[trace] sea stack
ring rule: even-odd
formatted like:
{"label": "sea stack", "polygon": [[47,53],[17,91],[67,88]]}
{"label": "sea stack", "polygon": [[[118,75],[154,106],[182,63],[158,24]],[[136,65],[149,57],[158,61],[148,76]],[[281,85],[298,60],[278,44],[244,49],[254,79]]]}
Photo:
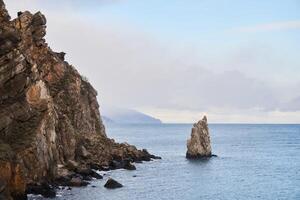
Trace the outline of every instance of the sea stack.
{"label": "sea stack", "polygon": [[191,138],[187,140],[187,147],[186,158],[191,159],[196,159],[200,158],[211,157],[212,155],[212,151],[210,141],[209,128],[208,130],[207,117],[205,116],[204,115],[203,119],[194,124],[192,129],[191,132]]}

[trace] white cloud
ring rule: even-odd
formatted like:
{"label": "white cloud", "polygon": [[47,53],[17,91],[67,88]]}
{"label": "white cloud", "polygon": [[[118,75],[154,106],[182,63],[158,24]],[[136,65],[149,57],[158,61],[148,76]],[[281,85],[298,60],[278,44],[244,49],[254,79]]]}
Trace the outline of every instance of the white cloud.
{"label": "white cloud", "polygon": [[196,111],[186,110],[180,110],[170,109],[172,110],[164,109],[147,109],[141,110],[145,113],[156,117],[162,119],[164,123],[193,123],[197,121],[203,117],[203,115],[207,115],[209,123],[271,123],[289,123],[300,124],[300,111],[277,111],[279,110],[264,112],[257,111],[250,109],[251,110],[244,109],[246,110],[220,110],[216,111],[208,110],[199,111],[195,110]]}
{"label": "white cloud", "polygon": [[[216,73],[209,66],[196,59],[191,63],[190,49],[184,49],[177,52],[137,28],[125,23],[121,25],[112,23],[108,18],[106,22],[97,23],[89,21],[78,13],[68,10],[49,10],[45,7],[41,7],[47,18],[47,41],[53,50],[66,52],[68,61],[72,64],[83,74],[88,77],[99,93],[100,105],[111,105],[119,107],[133,108],[144,111],[167,122],[189,122],[198,120],[203,113],[207,113],[212,122],[270,122],[280,122],[280,117],[284,123],[288,118],[291,122],[295,116],[299,116],[299,112],[279,112],[282,101],[281,96],[283,89],[275,88],[269,82],[261,81],[257,78],[252,78],[237,70],[229,70],[219,69]],[[9,11],[14,12],[21,10],[39,10],[40,2],[36,4],[37,0],[29,0],[33,3],[18,4],[19,1],[11,0],[9,4]],[[238,63],[246,63],[257,58],[255,54],[248,58],[249,52],[247,56],[237,55],[242,59]],[[284,89],[292,97],[284,101],[288,101],[296,96],[293,91]],[[217,56],[214,60],[216,65],[222,65]],[[268,26],[267,30],[271,30],[273,26]]]}
{"label": "white cloud", "polygon": [[293,21],[287,21],[268,23],[264,24],[260,24],[252,26],[248,26],[236,28],[233,29],[233,31],[248,33],[262,32],[269,31],[279,31],[296,29],[300,29],[300,20],[295,20]]}
{"label": "white cloud", "polygon": [[[126,27],[102,26],[96,27],[91,24],[82,24],[77,20],[52,21],[54,18],[49,21],[51,27],[48,32],[49,41],[57,47],[53,49],[60,49],[67,52],[67,59],[78,68],[80,72],[87,76],[99,92],[99,96],[101,104],[122,106],[124,107],[144,109],[146,107],[153,110],[158,109],[176,110],[203,111],[220,110],[224,109],[224,113],[234,109],[240,109],[241,111],[247,109],[259,109],[263,111],[269,111],[277,109],[280,99],[278,94],[267,83],[254,78],[250,78],[238,71],[212,72],[210,69],[203,67],[201,63],[190,65],[188,59],[190,58],[180,55],[172,54],[168,47],[162,45],[154,39],[139,31],[124,25]],[[55,30],[66,30],[58,32]]]}

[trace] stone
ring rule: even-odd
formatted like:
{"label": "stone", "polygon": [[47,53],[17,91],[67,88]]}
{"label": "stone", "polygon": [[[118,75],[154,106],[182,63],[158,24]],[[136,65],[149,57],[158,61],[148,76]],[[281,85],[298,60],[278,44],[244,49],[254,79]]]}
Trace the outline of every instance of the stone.
{"label": "stone", "polygon": [[7,184],[4,180],[0,179],[0,193],[2,193],[6,187]]}
{"label": "stone", "polygon": [[32,25],[34,26],[38,26],[45,25],[47,21],[45,17],[41,12],[39,12],[35,13],[32,17]]}
{"label": "stone", "polygon": [[0,23],[10,20],[10,17],[5,7],[5,5],[3,1],[4,0],[0,0]]}
{"label": "stone", "polygon": [[55,54],[63,61],[65,60],[65,57],[66,53],[64,52],[60,52]]}
{"label": "stone", "polygon": [[59,166],[58,169],[57,175],[55,179],[55,185],[68,186],[71,179],[71,178],[75,176],[77,174],[73,171],[71,171],[64,166]]}
{"label": "stone", "polygon": [[69,170],[76,171],[78,169],[79,165],[76,161],[72,160],[68,160],[67,165],[66,165]]}
{"label": "stone", "polygon": [[84,177],[92,177],[98,179],[102,179],[103,177],[99,174],[90,168],[84,168],[76,170],[77,173]]}
{"label": "stone", "polygon": [[54,183],[55,185],[64,186],[70,186],[70,182],[73,176],[73,175],[69,176],[60,176],[55,179]]}
{"label": "stone", "polygon": [[28,194],[41,195],[46,198],[52,198],[56,197],[56,193],[55,188],[50,185],[46,183],[42,183],[40,184],[30,184],[27,186],[26,193]]}
{"label": "stone", "polygon": [[105,184],[104,187],[108,188],[109,189],[114,189],[123,187],[124,186],[115,180],[111,178],[109,178]]}
{"label": "stone", "polygon": [[198,123],[194,124],[191,133],[191,138],[187,140],[187,147],[186,158],[190,159],[194,159],[206,157],[210,157],[212,156],[212,152],[210,140],[209,130],[206,116],[204,116],[202,120],[198,121]]}
{"label": "stone", "polygon": [[83,146],[82,145],[79,149],[79,153],[78,151],[79,156],[84,157],[82,158],[87,158],[91,156],[91,153],[87,151],[87,149]]}
{"label": "stone", "polygon": [[73,177],[70,181],[68,186],[77,187],[87,186],[88,184],[89,183],[83,180],[79,177]]}
{"label": "stone", "polygon": [[103,179],[103,176],[99,174],[98,173],[93,171],[94,172],[90,175],[94,178],[99,179]]}
{"label": "stone", "polygon": [[[10,200],[14,196],[23,197],[27,189],[32,191],[37,190],[40,183],[45,182],[50,185],[57,182],[64,184],[83,185],[87,184],[81,178],[91,179],[89,177],[102,178],[93,172],[86,176],[76,174],[76,170],[86,168],[92,165],[102,170],[107,170],[111,169],[109,164],[116,160],[120,165],[115,168],[124,167],[124,160],[138,161],[151,160],[151,155],[146,151],[139,150],[133,145],[118,143],[107,137],[99,109],[97,98],[97,92],[89,82],[79,74],[75,67],[64,61],[64,53],[54,52],[48,45],[45,40],[47,20],[43,14],[39,12],[33,14],[29,11],[19,12],[16,19],[11,20],[3,1],[0,0],[0,136],[0,178],[7,183],[4,187],[5,198]],[[127,168],[134,168],[128,164]]]}
{"label": "stone", "polygon": [[123,168],[129,170],[136,170],[136,168],[129,160],[125,160],[124,163],[124,164]]}
{"label": "stone", "polygon": [[109,166],[111,170],[112,169],[120,169],[124,167],[124,163],[121,161],[116,160],[112,160]]}
{"label": "stone", "polygon": [[96,170],[101,170],[102,168],[99,164],[91,163],[90,166],[91,169]]}
{"label": "stone", "polygon": [[108,166],[101,166],[101,170],[104,171],[109,171],[110,169],[110,167]]}
{"label": "stone", "polygon": [[[5,155],[3,151],[11,151],[10,147],[6,145],[1,144],[1,140],[0,143],[0,177],[1,181],[0,186],[2,191],[0,193],[4,195],[5,199],[9,199],[9,200],[13,198],[16,199],[23,199],[20,197],[24,197],[25,193],[25,184],[23,176],[22,178],[22,173],[20,167],[20,165],[14,162],[3,161],[3,159],[11,159],[11,153],[6,154]],[[11,197],[6,195],[11,194]]]}
{"label": "stone", "polygon": [[150,158],[155,159],[162,159],[162,157],[153,155],[150,155]]}
{"label": "stone", "polygon": [[0,200],[8,200],[6,196],[3,196],[5,195],[0,193]]}

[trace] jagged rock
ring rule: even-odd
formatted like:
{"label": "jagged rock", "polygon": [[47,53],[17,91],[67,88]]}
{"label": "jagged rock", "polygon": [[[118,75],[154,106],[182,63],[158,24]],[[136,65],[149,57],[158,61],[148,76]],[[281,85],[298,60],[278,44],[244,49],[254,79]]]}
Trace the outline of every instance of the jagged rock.
{"label": "jagged rock", "polygon": [[205,115],[202,120],[198,121],[198,123],[194,124],[191,133],[191,138],[187,140],[187,148],[186,157],[190,159],[193,159],[212,156],[212,151],[210,141],[209,129],[208,128],[207,119]]}
{"label": "jagged rock", "polygon": [[78,169],[79,165],[76,161],[71,160],[70,159],[67,163],[66,167],[70,170],[75,171]]}
{"label": "jagged rock", "polygon": [[68,170],[65,166],[61,165],[58,165],[57,174],[60,176],[67,176],[71,174],[69,173],[71,173],[69,169]]}
{"label": "jagged rock", "polygon": [[88,184],[89,183],[85,181],[78,177],[73,177],[70,181],[69,185],[67,186],[79,187],[83,186],[87,186]]}
{"label": "jagged rock", "polygon": [[124,167],[122,168],[129,170],[136,170],[136,167],[132,164],[130,160],[124,160]]}
{"label": "jagged rock", "polygon": [[2,145],[0,141],[0,176],[2,184],[2,189],[1,195],[5,197],[4,199],[6,200],[17,199],[22,199],[25,195],[25,184],[23,176],[22,178],[22,173],[20,167],[21,166],[14,161],[5,161],[3,160],[10,159],[14,159],[11,157],[11,153],[6,154],[2,154],[5,152],[3,151],[9,151],[10,149],[3,148],[3,143]]}
{"label": "jagged rock", "polygon": [[121,161],[116,160],[112,160],[110,163],[109,167],[111,167],[109,168],[114,170],[115,169],[120,169],[124,167],[124,163]]}
{"label": "jagged rock", "polygon": [[10,20],[10,17],[5,7],[5,5],[3,1],[4,0],[0,0],[0,23],[6,22],[6,21]]}
{"label": "jagged rock", "polygon": [[[57,53],[51,50],[44,38],[46,31],[46,18],[41,12],[33,14],[28,11],[18,13],[18,18],[11,20],[2,0],[0,0],[0,177],[6,184],[1,194],[8,200],[19,199],[24,196],[26,187],[45,181],[49,183],[54,180],[60,179],[66,182],[70,181],[75,185],[85,185],[75,178],[77,169],[94,165],[105,170],[114,159],[122,162],[126,158],[134,161],[151,160],[149,152],[139,150],[134,146],[127,144],[119,144],[106,136],[105,129],[101,119],[96,90],[79,73],[76,69],[64,60],[64,53]],[[73,166],[70,168],[70,161],[74,161]]]}
{"label": "jagged rock", "polygon": [[5,181],[0,178],[0,192],[1,194],[4,190],[7,184]]}
{"label": "jagged rock", "polygon": [[64,61],[65,59],[65,57],[66,53],[64,52],[59,52],[61,53],[56,53],[56,54],[60,59]]}
{"label": "jagged rock", "polygon": [[103,179],[103,176],[94,171],[93,171],[91,175],[93,178],[98,179]]}
{"label": "jagged rock", "polygon": [[32,20],[32,24],[33,26],[37,26],[46,25],[46,21],[47,22],[45,17],[41,12],[37,12],[37,13],[33,15]]}
{"label": "jagged rock", "polygon": [[87,176],[92,177],[98,179],[102,179],[103,177],[99,174],[90,168],[81,168],[83,169],[78,169],[76,172],[81,175],[85,177],[89,177]]}
{"label": "jagged rock", "polygon": [[114,189],[123,187],[124,186],[115,180],[111,178],[109,178],[105,184],[104,187],[108,188],[109,189]]}
{"label": "jagged rock", "polygon": [[101,169],[103,171],[109,171],[110,169],[110,167],[108,166],[102,166]]}
{"label": "jagged rock", "polygon": [[91,153],[87,151],[87,150],[84,146],[80,146],[82,147],[79,147],[79,150],[78,155],[84,158],[87,158],[91,156]]}
{"label": "jagged rock", "polygon": [[53,198],[57,195],[56,194],[55,188],[46,183],[41,183],[43,184],[31,184],[27,186],[27,188],[26,193],[29,194],[41,195],[46,198]]}

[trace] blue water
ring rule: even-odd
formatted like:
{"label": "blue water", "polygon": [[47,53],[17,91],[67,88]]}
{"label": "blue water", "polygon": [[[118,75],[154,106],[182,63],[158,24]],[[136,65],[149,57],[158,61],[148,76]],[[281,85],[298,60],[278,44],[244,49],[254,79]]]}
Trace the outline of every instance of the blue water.
{"label": "blue water", "polygon": [[[70,191],[62,191],[63,195],[55,199],[78,200],[139,200],[143,199],[156,200],[163,199],[168,200],[172,199],[185,200],[248,200],[258,199],[267,200],[300,200],[300,125],[229,125],[213,124],[209,125],[211,134],[213,153],[218,155],[218,157],[202,161],[190,161],[185,159],[186,141],[190,134],[191,125],[173,124],[164,124],[162,125],[111,125],[106,127],[108,136],[119,142],[127,142],[135,145],[140,148],[146,148],[152,153],[160,156],[164,159],[136,165],[137,171],[116,170],[102,173],[105,179],[94,181],[87,188],[76,188]],[[109,176],[122,183],[125,187],[115,190],[109,190],[102,187]]]}

